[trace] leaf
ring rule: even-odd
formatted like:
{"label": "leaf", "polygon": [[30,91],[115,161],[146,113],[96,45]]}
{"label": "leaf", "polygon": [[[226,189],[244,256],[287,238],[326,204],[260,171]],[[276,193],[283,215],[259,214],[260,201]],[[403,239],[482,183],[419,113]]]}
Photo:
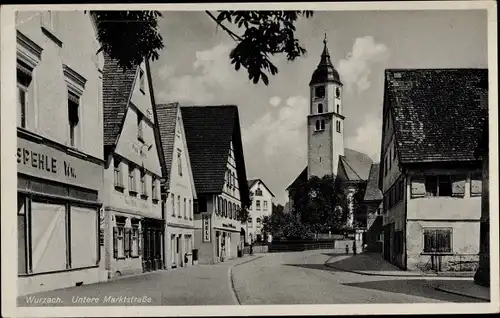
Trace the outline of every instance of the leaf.
{"label": "leaf", "polygon": [[269,80],[267,75],[263,73],[261,73],[262,80],[266,86],[269,84]]}

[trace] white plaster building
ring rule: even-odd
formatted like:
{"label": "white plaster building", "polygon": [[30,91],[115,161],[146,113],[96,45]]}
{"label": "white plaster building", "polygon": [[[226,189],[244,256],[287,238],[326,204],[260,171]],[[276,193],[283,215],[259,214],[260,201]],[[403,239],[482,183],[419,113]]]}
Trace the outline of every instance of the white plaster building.
{"label": "white plaster building", "polygon": [[262,223],[264,216],[270,216],[272,213],[274,195],[261,179],[248,180],[248,185],[251,196],[253,195],[252,202],[249,208],[250,215],[247,223],[243,225],[246,235],[246,242],[250,243],[256,241],[267,241],[268,237],[262,231]]}

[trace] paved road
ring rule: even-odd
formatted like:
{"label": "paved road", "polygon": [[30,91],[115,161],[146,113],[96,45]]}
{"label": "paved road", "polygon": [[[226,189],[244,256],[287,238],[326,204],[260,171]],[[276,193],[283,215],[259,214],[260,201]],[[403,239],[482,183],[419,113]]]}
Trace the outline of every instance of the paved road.
{"label": "paved road", "polygon": [[453,295],[438,291],[433,288],[440,281],[415,278],[382,277],[366,276],[344,272],[323,266],[330,256],[327,251],[310,251],[306,252],[268,254],[262,258],[233,268],[232,277],[238,300],[242,305],[263,304],[317,304],[360,303],[425,303],[448,302],[478,302],[471,298]]}

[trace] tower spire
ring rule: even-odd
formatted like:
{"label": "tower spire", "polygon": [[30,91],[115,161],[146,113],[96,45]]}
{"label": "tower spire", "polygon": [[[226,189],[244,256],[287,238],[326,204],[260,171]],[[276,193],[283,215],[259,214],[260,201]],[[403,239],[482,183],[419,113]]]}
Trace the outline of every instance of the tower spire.
{"label": "tower spire", "polygon": [[324,46],[319,65],[324,65],[333,66],[331,62],[329,53],[327,45],[328,41],[327,39],[327,35],[326,31],[325,31],[323,43],[324,43]]}

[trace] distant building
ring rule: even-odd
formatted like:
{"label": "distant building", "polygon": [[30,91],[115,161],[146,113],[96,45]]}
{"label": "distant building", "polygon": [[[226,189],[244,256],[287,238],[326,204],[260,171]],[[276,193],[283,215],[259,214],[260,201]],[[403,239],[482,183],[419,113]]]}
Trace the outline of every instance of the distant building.
{"label": "distant building", "polygon": [[103,174],[104,168],[102,114],[102,84],[103,54],[95,54],[100,47],[93,18],[82,11],[17,11],[15,20],[17,57],[16,61],[17,77],[17,207],[18,269],[17,290],[20,295],[74,286],[78,284],[91,284],[107,278],[100,268],[101,260],[99,233],[99,213],[103,203]]}
{"label": "distant building", "polygon": [[163,195],[166,196],[165,203],[163,207],[166,224],[165,243],[167,252],[166,255],[166,267],[171,268],[188,266],[192,264],[192,251],[194,247],[194,210],[193,206],[196,195],[191,165],[181,111],[178,103],[172,103],[170,104],[161,104],[156,106],[158,123],[166,165],[167,177],[162,190]]}
{"label": "distant building", "polygon": [[111,277],[121,276],[162,269],[164,268],[164,223],[160,187],[164,173],[162,153],[154,111],[154,99],[149,65],[147,61],[126,70],[122,69],[115,60],[105,56],[103,97],[104,101],[104,151],[106,159],[103,226],[105,239],[104,246],[105,267]]}
{"label": "distant building", "polygon": [[383,116],[383,129],[381,145],[381,162],[379,186],[384,195],[383,236],[383,252],[385,259],[404,269],[431,269],[443,271],[454,270],[468,270],[477,264],[479,249],[479,238],[482,184],[481,177],[481,162],[474,155],[483,123],[488,115],[487,91],[477,85],[488,75],[487,69],[415,69],[411,70],[386,70],[385,75]]}
{"label": "distant building", "polygon": [[194,236],[194,244],[199,253],[199,263],[217,263],[224,259],[228,259],[237,257],[238,248],[242,248],[243,242],[241,235],[241,223],[238,212],[242,206],[249,204],[249,195],[241,135],[241,131],[237,106],[201,106],[181,107],[181,111],[197,196],[195,207],[194,222],[195,227]]}
{"label": "distant building", "polygon": [[483,132],[477,149],[476,150],[476,156],[482,160],[482,193],[481,212],[480,235],[480,252],[479,267],[475,275],[474,280],[479,284],[487,286],[490,286],[490,238],[489,229],[490,225],[489,210],[489,134],[488,119],[484,124],[482,130]]}
{"label": "distant building", "polygon": [[381,233],[383,221],[382,213],[383,211],[383,197],[382,192],[379,188],[379,173],[380,165],[378,164],[372,164],[364,196],[364,205],[366,208],[366,231],[363,236],[363,243],[367,245],[368,251],[375,252],[382,252],[382,237]]}
{"label": "distant building", "polygon": [[[287,189],[293,210],[293,199],[295,187],[299,181],[305,182],[312,176],[322,177],[326,175],[333,175],[341,180],[349,200],[353,198],[354,193],[365,187],[369,175],[370,167],[373,162],[368,155],[344,147],[344,122],[345,116],[343,115],[342,90],[343,85],[338,72],[332,64],[327,46],[327,41],[325,37],[323,50],[319,64],[313,73],[309,84],[310,94],[310,100],[309,113],[307,117],[307,134],[308,164]],[[348,204],[345,217],[347,227],[353,228],[356,217],[352,208],[352,201]]]}
{"label": "distant building", "polygon": [[267,241],[267,232],[265,236],[262,230],[262,222],[264,216],[269,216],[272,214],[272,210],[274,195],[261,179],[248,180],[248,185],[250,193],[253,194],[253,199],[249,209],[250,215],[248,222],[244,225],[244,229],[246,232],[246,241],[250,243],[256,241]]}

